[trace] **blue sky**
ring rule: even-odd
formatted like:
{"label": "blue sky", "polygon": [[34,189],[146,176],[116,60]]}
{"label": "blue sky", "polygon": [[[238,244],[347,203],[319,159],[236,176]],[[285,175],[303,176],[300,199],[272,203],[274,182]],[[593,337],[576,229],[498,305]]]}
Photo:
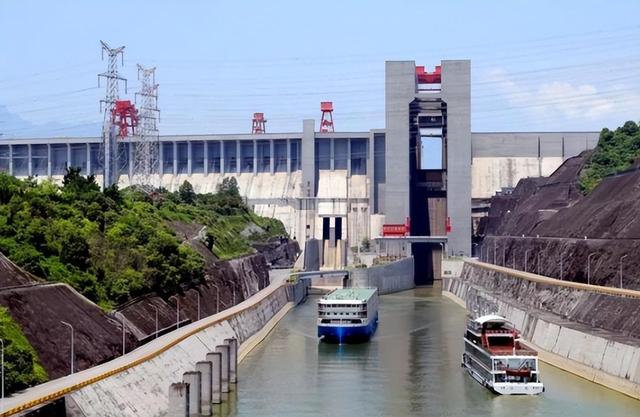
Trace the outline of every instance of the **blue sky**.
{"label": "blue sky", "polygon": [[0,0],[0,133],[9,136],[98,134],[102,118],[98,103],[105,91],[97,88],[97,73],[104,71],[106,63],[101,60],[99,39],[113,46],[126,45],[122,74],[129,79],[129,98],[137,90],[136,63],[157,67],[161,113],[161,134],[249,132],[252,112],[266,112],[268,131],[300,131],[303,118],[320,118],[319,101],[334,101],[336,129],[344,131],[384,128],[384,60],[411,59],[433,68],[442,59],[472,59],[472,130],[597,130],[640,117],[640,1],[409,1],[226,1],[58,1]]}

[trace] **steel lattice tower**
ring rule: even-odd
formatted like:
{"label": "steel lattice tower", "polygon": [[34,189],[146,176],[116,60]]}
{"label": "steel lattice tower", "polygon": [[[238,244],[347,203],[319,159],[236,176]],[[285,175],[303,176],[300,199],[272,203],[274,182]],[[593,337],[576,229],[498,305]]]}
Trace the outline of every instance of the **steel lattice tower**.
{"label": "steel lattice tower", "polygon": [[159,117],[159,110],[157,106],[157,98],[158,85],[155,81],[155,68],[145,68],[138,63],[138,77],[141,82],[140,91],[136,93],[136,103],[139,113],[138,137],[134,143],[134,155],[130,178],[130,184],[140,187],[147,192],[151,192],[160,187],[159,156],[159,136],[157,124]]}
{"label": "steel lattice tower", "polygon": [[123,81],[125,84],[125,91],[126,93],[127,80],[119,75],[118,70],[118,56],[120,55],[123,64],[123,52],[125,47],[111,48],[104,41],[100,41],[102,49],[102,59],[104,60],[105,51],[108,58],[108,66],[107,71],[98,75],[98,86],[100,86],[100,78],[106,78],[106,91],[104,99],[100,101],[101,109],[104,113],[103,128],[103,142],[100,148],[100,158],[103,164],[103,189],[118,183],[118,165],[119,156],[115,130],[113,128],[112,118],[116,100],[119,98],[119,82]]}

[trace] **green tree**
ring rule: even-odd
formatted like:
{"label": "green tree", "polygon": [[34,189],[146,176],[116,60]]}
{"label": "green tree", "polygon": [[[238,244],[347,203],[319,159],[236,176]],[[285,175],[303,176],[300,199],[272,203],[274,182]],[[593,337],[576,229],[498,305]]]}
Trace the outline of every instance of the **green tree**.
{"label": "green tree", "polygon": [[97,193],[101,190],[95,180],[95,175],[90,175],[85,177],[80,174],[82,168],[76,167],[69,167],[65,169],[65,174],[63,178],[63,189],[66,191],[77,194],[92,193]]}
{"label": "green tree", "polygon": [[627,121],[623,126],[618,128],[614,132],[606,128],[601,131],[598,144],[587,163],[580,174],[579,185],[583,193],[588,194],[601,182],[604,177],[615,174],[630,168],[640,157],[640,127],[634,121]]}
{"label": "green tree", "polygon": [[196,194],[191,183],[185,180],[181,186],[180,186],[178,191],[180,199],[183,203],[188,204],[193,204],[196,199]]}

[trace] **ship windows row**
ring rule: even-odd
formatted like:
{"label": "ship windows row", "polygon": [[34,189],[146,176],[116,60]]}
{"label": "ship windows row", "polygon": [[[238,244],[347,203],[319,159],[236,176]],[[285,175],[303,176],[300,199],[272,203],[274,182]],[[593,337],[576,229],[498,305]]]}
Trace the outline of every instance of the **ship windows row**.
{"label": "ship windows row", "polygon": [[320,309],[327,308],[357,308],[361,309],[362,308],[366,309],[367,304],[328,304],[320,303],[319,306]]}
{"label": "ship windows row", "polygon": [[366,312],[322,312],[322,310],[319,314],[320,317],[337,316],[351,316],[362,317],[366,317]]}

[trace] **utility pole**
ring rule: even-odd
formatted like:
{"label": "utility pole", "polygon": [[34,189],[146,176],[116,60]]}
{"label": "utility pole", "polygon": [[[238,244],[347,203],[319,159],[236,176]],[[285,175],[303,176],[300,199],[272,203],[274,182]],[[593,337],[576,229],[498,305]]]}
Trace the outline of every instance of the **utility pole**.
{"label": "utility pole", "polygon": [[126,335],[125,318],[123,314],[122,317],[122,355],[124,356],[126,352]]}
{"label": "utility pole", "polygon": [[123,52],[125,47],[112,48],[103,41],[100,41],[102,50],[102,57],[104,61],[105,52],[108,58],[108,64],[107,71],[98,75],[98,87],[100,87],[100,79],[104,78],[106,82],[105,98],[100,101],[101,109],[104,113],[103,128],[103,142],[100,150],[100,154],[103,165],[103,189],[118,183],[118,164],[119,158],[118,145],[116,139],[116,133],[113,127],[113,112],[116,101],[119,97],[119,83],[124,81],[126,93],[127,80],[118,74],[118,55],[122,59],[121,63],[123,66]]}
{"label": "utility pole", "polygon": [[130,180],[131,185],[138,186],[148,193],[152,192],[161,186],[160,182],[159,161],[159,135],[157,123],[159,119],[160,111],[157,106],[158,94],[158,85],[155,81],[155,68],[146,68],[138,64],[138,78],[141,82],[140,91],[135,94],[137,107],[139,114],[138,136],[134,146],[133,166],[130,172],[132,173]]}
{"label": "utility pole", "polygon": [[594,253],[589,254],[587,260],[587,284],[590,284],[591,282],[591,270],[590,265],[591,257],[596,255],[598,254],[594,252]]}
{"label": "utility pole", "polygon": [[151,305],[151,306],[155,311],[155,338],[159,337],[158,336],[159,329],[158,316],[159,310],[158,312],[158,307],[154,306],[156,305]]}

